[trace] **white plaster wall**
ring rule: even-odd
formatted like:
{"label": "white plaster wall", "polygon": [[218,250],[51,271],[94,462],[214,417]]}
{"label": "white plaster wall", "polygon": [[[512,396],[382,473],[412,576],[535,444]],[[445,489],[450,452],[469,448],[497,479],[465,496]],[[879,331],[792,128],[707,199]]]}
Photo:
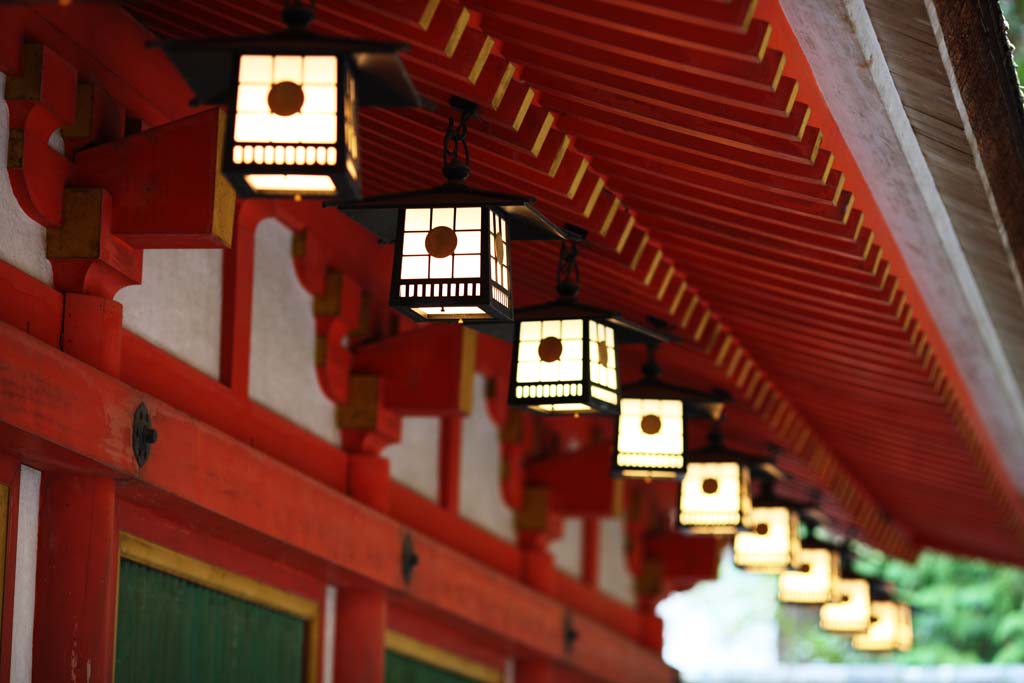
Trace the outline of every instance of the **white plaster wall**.
{"label": "white plaster wall", "polygon": [[303,288],[296,275],[291,255],[292,231],[275,219],[265,219],[258,224],[255,232],[253,300],[249,379],[250,398],[335,445],[341,441],[335,417],[335,406],[322,391],[316,376],[315,359],[316,334],[311,295]]}
{"label": "white plaster wall", "polygon": [[439,476],[441,417],[406,416],[402,418],[402,432],[400,441],[381,450],[381,455],[390,461],[390,472],[393,479],[435,502],[439,501]]}
{"label": "white plaster wall", "polygon": [[597,588],[602,592],[630,605],[635,603],[634,580],[627,563],[626,550],[626,536],[625,521],[620,517],[612,517],[599,520],[598,542],[599,546]]}
{"label": "white plaster wall", "polygon": [[221,323],[222,315],[222,274],[223,254],[220,249],[170,249],[166,250],[146,250],[143,257],[143,275],[141,284],[127,287],[119,291],[114,298],[123,305],[123,324],[125,328],[212,377],[219,377]]}
{"label": "white plaster wall", "polygon": [[471,413],[462,421],[459,496],[460,514],[501,538],[511,542],[516,539],[514,511],[506,504],[501,492],[502,466],[500,429],[487,412],[487,379],[478,373],[474,378],[473,403]]}
{"label": "white plaster wall", "polygon": [[27,683],[32,680],[32,660],[36,583],[36,573],[41,475],[39,471],[22,465],[20,475],[17,532],[17,548],[15,566],[11,647],[11,673],[10,680],[14,683]]}
{"label": "white plaster wall", "polygon": [[335,654],[337,620],[338,590],[336,586],[329,584],[325,586],[323,606],[322,631],[322,645],[321,678],[322,683],[334,683]]}
{"label": "white plaster wall", "polygon": [[549,544],[549,549],[551,553],[556,567],[561,571],[577,579],[582,578],[583,554],[583,520],[579,517],[564,517],[562,528],[562,536]]}
{"label": "white plaster wall", "polygon": [[[9,112],[6,102],[0,98],[0,169],[4,169],[0,174],[0,259],[31,276],[48,284],[52,284],[52,269],[46,257],[46,237],[45,228],[32,220],[24,213],[14,196],[6,169],[10,127]],[[5,90],[6,76],[0,72],[0,94]]]}

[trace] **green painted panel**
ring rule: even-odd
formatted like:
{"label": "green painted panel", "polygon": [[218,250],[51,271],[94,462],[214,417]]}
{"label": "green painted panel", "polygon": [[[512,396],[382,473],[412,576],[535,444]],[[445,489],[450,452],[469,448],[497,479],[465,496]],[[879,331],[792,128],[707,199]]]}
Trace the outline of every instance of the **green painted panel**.
{"label": "green painted panel", "polygon": [[408,657],[389,651],[386,655],[386,664],[385,675],[386,683],[475,683],[474,679],[466,678]]}
{"label": "green painted panel", "polygon": [[115,676],[116,683],[302,683],[306,624],[301,619],[236,598],[122,558],[120,567]]}

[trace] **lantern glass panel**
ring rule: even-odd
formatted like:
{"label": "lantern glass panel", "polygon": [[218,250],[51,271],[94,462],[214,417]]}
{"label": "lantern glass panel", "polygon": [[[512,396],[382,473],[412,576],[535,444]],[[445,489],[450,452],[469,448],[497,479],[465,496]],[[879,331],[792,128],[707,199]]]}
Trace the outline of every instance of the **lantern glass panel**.
{"label": "lantern glass panel", "polygon": [[592,412],[598,408],[587,399],[592,399],[613,408],[619,403],[615,339],[614,329],[603,322],[573,318],[544,320],[525,320],[517,323],[517,348],[513,378],[512,397],[514,403],[524,404],[540,412],[563,413]]}
{"label": "lantern glass panel", "polygon": [[778,582],[778,597],[780,601],[789,603],[820,604],[828,602],[832,596],[833,585],[839,578],[839,558],[837,552],[828,548],[800,548],[794,552],[791,563],[796,569],[788,569],[780,574]]}
{"label": "lantern glass panel", "polygon": [[684,465],[684,403],[679,399],[623,398],[620,403],[617,438],[616,469],[620,476],[645,478],[656,477],[675,477],[682,472]]}
{"label": "lantern glass panel", "polygon": [[[351,184],[359,181],[356,86],[351,70],[340,67],[339,58],[333,55],[242,54],[238,63],[238,79],[230,144],[230,162],[242,172],[241,177],[250,194],[267,195],[334,195],[338,189],[335,180],[339,164],[343,162]],[[339,120],[339,91],[343,98],[342,116]],[[344,146],[339,144],[339,130],[344,134]],[[344,150],[344,159],[339,159],[339,146]]]}
{"label": "lantern glass panel", "polygon": [[509,316],[511,300],[508,269],[507,227],[505,217],[495,210],[480,206],[457,207],[406,208],[402,212],[402,222],[397,242],[391,304],[397,308],[409,310],[414,316],[424,320],[479,319]]}
{"label": "lantern glass panel", "polygon": [[740,531],[735,535],[733,545],[735,564],[749,571],[764,573],[780,573],[788,567],[793,550],[799,548],[795,515],[790,509],[781,506],[763,507],[754,506],[746,515],[743,523],[748,530]]}
{"label": "lantern glass panel", "polygon": [[679,524],[689,532],[696,534],[731,535],[742,522],[744,515],[750,510],[749,479],[749,469],[736,462],[689,462],[680,487]]}
{"label": "lantern glass panel", "polygon": [[892,601],[873,601],[870,608],[871,622],[866,631],[853,635],[852,645],[855,649],[865,651],[876,651],[909,650],[913,643],[912,614],[909,607]]}
{"label": "lantern glass panel", "polygon": [[833,601],[823,604],[819,611],[819,625],[824,630],[841,633],[863,633],[870,625],[871,608],[870,585],[866,579],[856,578],[840,578],[835,584],[833,590]]}

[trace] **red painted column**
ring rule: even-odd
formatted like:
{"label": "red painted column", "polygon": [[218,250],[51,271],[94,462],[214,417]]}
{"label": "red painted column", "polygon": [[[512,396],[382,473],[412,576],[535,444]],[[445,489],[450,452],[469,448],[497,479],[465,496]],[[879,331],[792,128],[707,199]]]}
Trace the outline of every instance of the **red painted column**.
{"label": "red painted column", "polygon": [[113,681],[113,672],[118,556],[118,545],[114,480],[106,478],[45,473],[42,479],[33,662],[33,678],[38,681]]}
{"label": "red painted column", "polygon": [[337,616],[337,628],[335,658],[335,683],[384,683],[385,650],[384,638],[387,625],[387,599],[384,590],[373,588],[351,588],[340,593]]}
{"label": "red painted column", "polygon": [[242,396],[248,395],[254,261],[254,237],[256,218],[250,208],[251,202],[242,202],[236,214],[236,225],[231,248],[223,251],[223,274],[220,381]]}
{"label": "red painted column", "polygon": [[516,660],[515,679],[516,683],[556,683],[554,664],[548,660],[533,658],[524,658]]}
{"label": "red painted column", "polygon": [[440,486],[439,497],[440,504],[444,509],[457,514],[459,510],[459,493],[462,419],[460,415],[443,416],[441,423],[439,477]]}

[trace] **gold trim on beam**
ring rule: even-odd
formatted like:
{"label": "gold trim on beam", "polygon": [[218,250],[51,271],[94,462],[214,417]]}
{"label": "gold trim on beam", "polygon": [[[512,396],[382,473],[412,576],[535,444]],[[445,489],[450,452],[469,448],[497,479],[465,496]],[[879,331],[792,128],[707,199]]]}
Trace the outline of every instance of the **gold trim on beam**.
{"label": "gold trim on beam", "polygon": [[661,301],[664,297],[676,271],[674,265],[669,265],[666,271],[666,273],[658,290],[656,297],[658,301]]}
{"label": "gold trim on beam", "polygon": [[492,98],[491,104],[492,110],[497,110],[500,106],[507,91],[509,85],[516,71],[516,67],[513,63],[509,62],[506,66],[505,70]]}
{"label": "gold trim on beam", "polygon": [[[764,33],[762,41],[758,48],[756,56],[757,61],[759,62],[763,61],[770,42],[770,38],[772,33],[772,28],[771,24],[768,24]],[[751,11],[750,15],[752,15]]]}
{"label": "gold trim on beam", "polygon": [[441,0],[427,0],[422,14],[418,23],[421,29],[425,31],[429,29],[433,19],[440,4]]}
{"label": "gold trim on beam", "polygon": [[527,89],[516,116],[512,123],[512,128],[517,132],[519,131],[522,125],[530,106],[534,99],[536,94],[534,89],[532,87]]}
{"label": "gold trim on beam", "polygon": [[785,69],[786,59],[785,53],[782,53],[780,57],[779,64],[771,85],[771,89],[773,92],[777,90]]}
{"label": "gold trim on beam", "polygon": [[590,197],[584,208],[583,213],[584,217],[590,218],[599,197],[605,186],[605,180],[603,176],[598,176]]}
{"label": "gold trim on beam", "polygon": [[567,193],[567,198],[571,200],[575,197],[584,176],[589,166],[589,160],[584,157],[581,162],[581,163],[571,184]]}
{"label": "gold trim on beam", "polygon": [[446,57],[451,58],[455,53],[467,27],[471,18],[471,14],[469,10],[463,7],[460,12],[444,49],[444,53]]}
{"label": "gold trim on beam", "polygon": [[531,148],[531,152],[532,156],[537,157],[541,151],[548,135],[554,123],[554,114],[547,112],[540,129]]}
{"label": "gold trim on beam", "polygon": [[688,282],[684,279],[681,278],[680,285],[669,309],[669,314],[674,316],[677,312],[683,297],[688,286]]}
{"label": "gold trim on beam", "polygon": [[658,249],[653,257],[649,268],[643,280],[643,283],[645,287],[651,284],[664,255],[664,252],[660,249]]}
{"label": "gold trim on beam", "polygon": [[565,155],[571,143],[571,139],[568,134],[564,134],[563,140],[557,152],[556,153],[548,172],[549,177],[553,177],[557,174]]}
{"label": "gold trim on beam", "polygon": [[638,267],[640,261],[644,251],[650,238],[649,232],[645,232],[642,237],[635,252],[630,264],[630,270],[635,271]]}
{"label": "gold trim on beam", "polygon": [[632,231],[635,225],[636,221],[634,214],[630,216],[615,248],[616,253],[622,254]]}
{"label": "gold trim on beam", "polygon": [[617,197],[615,197],[609,210],[603,222],[599,232],[600,236],[606,236],[618,211],[621,206],[621,200]]}
{"label": "gold trim on beam", "polygon": [[483,43],[472,68],[467,77],[470,83],[476,84],[489,57],[495,44],[495,40],[488,35],[486,35]]}
{"label": "gold trim on beam", "polygon": [[385,633],[385,646],[387,650],[418,661],[438,669],[444,670],[478,683],[502,683],[503,675],[500,670],[429,644],[399,632],[389,629]]}

